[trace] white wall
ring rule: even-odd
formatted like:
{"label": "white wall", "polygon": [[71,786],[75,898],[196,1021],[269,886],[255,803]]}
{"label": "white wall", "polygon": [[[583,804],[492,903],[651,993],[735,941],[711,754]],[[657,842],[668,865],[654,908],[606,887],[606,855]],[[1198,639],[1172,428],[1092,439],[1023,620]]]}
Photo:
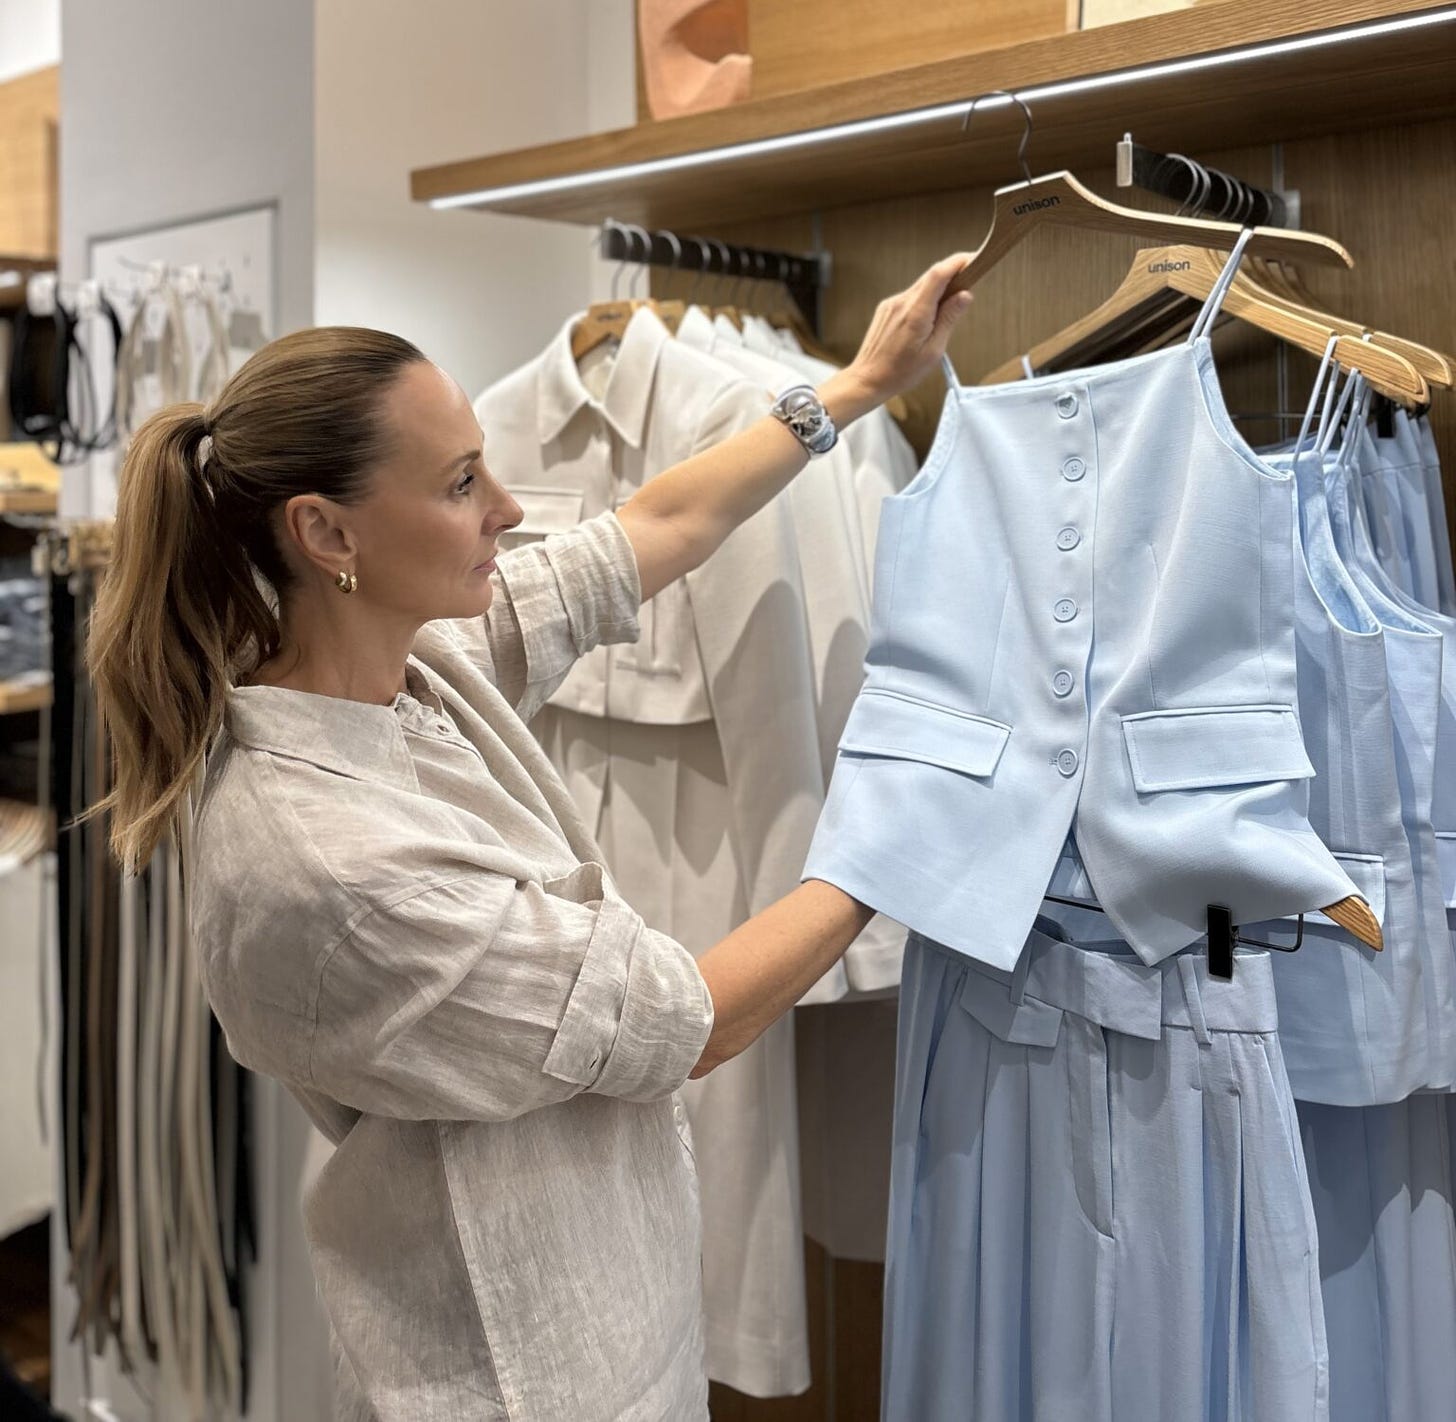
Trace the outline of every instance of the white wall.
{"label": "white wall", "polygon": [[278,262],[279,320],[282,331],[310,323],[313,303],[313,13],[302,0],[250,0],[245,4],[168,0],[66,0],[62,17],[61,140],[62,277],[70,280],[86,274],[88,241],[276,200],[279,210]]}
{"label": "white wall", "polygon": [[61,17],[60,0],[0,0],[0,82],[42,68],[58,64],[61,56]]}
{"label": "white wall", "polygon": [[633,121],[632,0],[432,0],[427,7],[399,5],[395,0],[317,0],[316,77],[316,320],[321,324],[360,324],[390,329],[414,341],[474,394],[542,347],[566,318],[590,300],[593,260],[588,230],[559,224],[469,212],[436,212],[409,199],[410,169],[497,150],[549,142]]}
{"label": "white wall", "polygon": [[[313,8],[304,0],[204,0],[66,0],[62,15],[61,136],[61,277],[71,281],[87,274],[90,241],[269,202],[277,203],[275,271],[280,331],[310,324],[313,310]],[[298,1218],[297,1187],[309,1134],[303,1115],[274,1083],[260,1081],[254,1118],[261,1267],[252,1295],[252,1422],[323,1422],[326,1412],[301,1410],[297,1394],[307,1395],[323,1342]],[[54,1398],[61,1409],[80,1418],[85,1382],[79,1348],[66,1342],[75,1301],[61,1274],[53,1277]],[[152,1412],[112,1365],[91,1365],[90,1386],[126,1422],[143,1422]],[[80,467],[67,472],[62,506],[76,512],[107,513]]]}

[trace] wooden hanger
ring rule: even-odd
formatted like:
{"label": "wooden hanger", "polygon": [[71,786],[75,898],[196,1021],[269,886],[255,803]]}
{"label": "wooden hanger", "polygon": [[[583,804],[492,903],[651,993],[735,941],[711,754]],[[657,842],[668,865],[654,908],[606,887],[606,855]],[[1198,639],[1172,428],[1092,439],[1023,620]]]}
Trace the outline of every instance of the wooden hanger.
{"label": "wooden hanger", "polygon": [[1359,941],[1377,951],[1383,951],[1383,935],[1381,927],[1373,912],[1364,900],[1356,896],[1352,896],[1322,910],[1324,914],[1349,932]]}
{"label": "wooden hanger", "polygon": [[[1410,359],[1378,342],[1365,340],[1331,324],[1326,317],[1276,300],[1245,275],[1234,277],[1219,309],[1312,354],[1322,356],[1332,335],[1338,337],[1333,357],[1345,370],[1359,370],[1376,390],[1408,406],[1429,400],[1429,385]],[[1034,370],[1094,341],[1102,332],[1123,330],[1139,312],[1166,319],[1166,293],[1175,292],[1200,301],[1209,295],[1224,266],[1206,247],[1178,246],[1141,251],[1118,289],[1095,310],[1029,352]],[[1020,361],[1011,361],[989,374],[982,383],[1019,378]]]}
{"label": "wooden hanger", "polygon": [[1456,359],[1426,345],[1374,329],[1340,316],[1310,294],[1295,272],[1277,263],[1256,261],[1252,273],[1275,301],[1290,305],[1304,313],[1327,322],[1331,328],[1362,339],[1366,337],[1407,358],[1431,385],[1450,390],[1456,380]]}
{"label": "wooden hanger", "polygon": [[[1124,207],[1098,197],[1069,172],[1061,171],[995,191],[991,226],[983,244],[949,286],[951,292],[969,289],[1034,228],[1051,225],[1124,234],[1160,245],[1187,243],[1224,251],[1231,250],[1243,229],[1236,224],[1158,214]],[[1269,228],[1256,228],[1246,250],[1254,255],[1283,260],[1349,267],[1354,263],[1344,246],[1320,234]]]}
{"label": "wooden hanger", "polygon": [[659,299],[653,298],[648,301],[647,305],[659,319],[672,335],[676,335],[687,308],[683,301],[674,299]]}
{"label": "wooden hanger", "polygon": [[633,314],[647,303],[640,300],[610,300],[591,304],[572,330],[571,339],[571,352],[574,360],[579,363],[586,354],[610,340],[621,341]]}

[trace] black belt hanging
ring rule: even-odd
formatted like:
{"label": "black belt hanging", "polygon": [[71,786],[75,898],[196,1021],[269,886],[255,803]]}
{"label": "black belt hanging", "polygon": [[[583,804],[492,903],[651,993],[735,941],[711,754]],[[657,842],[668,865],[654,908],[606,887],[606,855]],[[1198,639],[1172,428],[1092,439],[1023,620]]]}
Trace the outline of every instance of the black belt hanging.
{"label": "black belt hanging", "polygon": [[[98,411],[93,366],[81,339],[81,321],[57,299],[50,314],[39,315],[23,304],[14,318],[8,405],[16,432],[40,444],[47,457],[57,463],[70,463],[116,442],[116,381],[113,377],[111,405],[103,417]],[[121,323],[113,305],[102,295],[97,308],[111,339],[109,358],[114,377],[122,337]],[[72,375],[76,375],[76,409],[72,404]]]}
{"label": "black belt hanging", "polygon": [[86,413],[76,420],[68,419],[68,437],[77,457],[109,447],[117,441],[117,369],[123,334],[119,316],[107,298],[98,292],[96,314],[101,317],[111,342],[107,358],[109,364],[111,397],[109,407],[103,415],[97,408],[96,391],[97,354],[83,345],[81,335],[84,323],[79,313],[73,318],[71,347],[78,358]]}
{"label": "black belt hanging", "polygon": [[14,317],[9,393],[9,406],[14,427],[19,434],[38,443],[50,459],[59,462],[66,442],[70,356],[74,330],[73,320],[57,298],[49,315],[36,315],[27,303],[21,306]]}

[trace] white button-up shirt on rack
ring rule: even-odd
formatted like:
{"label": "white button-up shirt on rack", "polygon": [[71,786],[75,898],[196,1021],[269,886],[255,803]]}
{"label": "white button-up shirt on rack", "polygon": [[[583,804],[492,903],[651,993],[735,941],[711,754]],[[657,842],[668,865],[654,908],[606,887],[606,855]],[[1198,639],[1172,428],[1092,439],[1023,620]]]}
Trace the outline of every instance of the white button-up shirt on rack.
{"label": "white button-up shirt on rack", "polygon": [[[650,478],[691,454],[713,446],[769,408],[768,391],[745,420],[745,390],[734,374],[690,354],[683,372],[684,352],[655,317],[643,310],[634,317],[609,363],[597,352],[588,353],[580,370],[570,348],[574,316],[540,356],[489,389],[475,404],[483,429],[486,462],[524,509],[522,524],[502,541],[505,547],[569,529],[585,518],[622,507]],[[634,646],[602,647],[583,657],[551,699],[551,704],[581,713],[649,724],[688,724],[713,718],[687,585],[679,579],[642,608],[640,640]]]}

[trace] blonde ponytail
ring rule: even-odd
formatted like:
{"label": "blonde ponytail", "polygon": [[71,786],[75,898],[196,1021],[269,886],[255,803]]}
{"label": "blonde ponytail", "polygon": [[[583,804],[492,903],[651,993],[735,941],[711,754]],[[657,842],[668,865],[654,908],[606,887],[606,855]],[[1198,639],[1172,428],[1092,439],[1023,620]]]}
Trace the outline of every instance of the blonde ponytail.
{"label": "blonde ponytail", "polygon": [[87,660],[113,753],[113,790],[87,813],[110,810],[112,847],[128,871],[145,864],[161,839],[176,826],[181,805],[223,721],[229,685],[278,651],[281,630],[272,597],[286,594],[289,575],[274,532],[273,515],[290,496],[313,491],[345,504],[363,497],[371,468],[387,444],[379,410],[383,395],[404,367],[425,357],[402,338],[359,328],[320,328],[279,339],[252,357],[229,382],[210,412],[195,404],[174,405],[152,416],[137,431],[122,465],[111,564],[99,591],[88,637]]}

